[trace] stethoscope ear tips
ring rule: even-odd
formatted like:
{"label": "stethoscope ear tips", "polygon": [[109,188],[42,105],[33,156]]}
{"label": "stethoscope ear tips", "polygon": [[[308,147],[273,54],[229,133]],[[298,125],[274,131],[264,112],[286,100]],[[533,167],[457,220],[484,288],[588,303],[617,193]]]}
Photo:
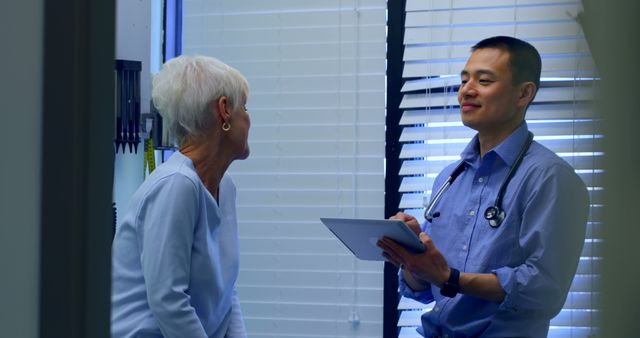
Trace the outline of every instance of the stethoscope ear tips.
{"label": "stethoscope ear tips", "polygon": [[505,213],[502,209],[497,206],[494,206],[496,205],[488,207],[485,211],[484,216],[487,221],[492,228],[496,228],[500,226],[505,217]]}

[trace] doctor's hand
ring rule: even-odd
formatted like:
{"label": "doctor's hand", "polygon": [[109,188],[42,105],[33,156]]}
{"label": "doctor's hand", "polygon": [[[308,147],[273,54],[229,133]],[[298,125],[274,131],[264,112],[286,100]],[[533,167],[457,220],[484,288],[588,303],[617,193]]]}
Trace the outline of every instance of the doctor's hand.
{"label": "doctor's hand", "polygon": [[422,230],[416,218],[409,214],[403,213],[404,212],[399,212],[393,216],[392,215],[389,219],[401,220],[402,221],[410,227],[416,235],[419,235]]}
{"label": "doctor's hand", "polygon": [[450,270],[445,258],[435,245],[430,237],[422,231],[419,235],[421,241],[425,246],[425,251],[421,253],[413,253],[408,251],[401,245],[389,238],[385,237],[376,243],[383,251],[383,256],[385,260],[404,270],[405,275],[410,274],[413,279],[433,284],[440,287],[448,280],[450,274]]}

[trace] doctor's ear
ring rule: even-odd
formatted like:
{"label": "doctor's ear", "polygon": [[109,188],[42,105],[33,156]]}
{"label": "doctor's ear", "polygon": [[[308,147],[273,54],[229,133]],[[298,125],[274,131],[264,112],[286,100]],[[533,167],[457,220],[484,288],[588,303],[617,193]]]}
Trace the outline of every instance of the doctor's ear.
{"label": "doctor's ear", "polygon": [[537,89],[536,85],[532,82],[525,82],[520,85],[520,95],[518,99],[519,103],[524,106],[526,107],[534,98],[536,94],[537,90]]}

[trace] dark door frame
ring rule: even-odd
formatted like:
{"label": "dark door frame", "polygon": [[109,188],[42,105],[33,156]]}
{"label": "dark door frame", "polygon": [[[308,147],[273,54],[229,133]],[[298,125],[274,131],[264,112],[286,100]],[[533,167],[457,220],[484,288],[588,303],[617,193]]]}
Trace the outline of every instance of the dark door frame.
{"label": "dark door frame", "polygon": [[[399,124],[402,113],[400,109],[403,65],[405,13],[406,0],[387,1],[388,10],[387,33],[387,68],[386,72],[387,80],[386,129],[386,145],[385,154],[386,162],[385,185],[385,219],[397,213],[400,203],[401,195],[399,191],[400,183],[400,169],[402,163],[399,158],[401,148],[400,137],[402,130]],[[397,268],[386,262],[384,268],[384,299],[383,322],[383,338],[397,338],[399,333],[397,325],[399,316],[397,306],[399,302]]]}
{"label": "dark door frame", "polygon": [[42,143],[41,244],[39,337],[110,337],[111,237],[113,219],[112,198],[114,151],[113,145],[114,113],[115,1],[93,0],[44,0],[44,23]]}

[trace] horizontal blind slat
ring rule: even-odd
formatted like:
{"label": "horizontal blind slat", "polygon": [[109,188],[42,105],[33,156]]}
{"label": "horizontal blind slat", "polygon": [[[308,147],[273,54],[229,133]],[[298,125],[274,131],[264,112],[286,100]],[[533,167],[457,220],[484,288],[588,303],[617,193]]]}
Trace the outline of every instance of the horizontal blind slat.
{"label": "horizontal blind slat", "polygon": [[[595,116],[590,103],[585,101],[577,102],[562,102],[556,103],[534,104],[529,107],[526,115],[528,121],[542,119],[548,120],[555,119],[581,119],[594,118]],[[460,112],[458,106],[453,106],[449,108],[426,108],[410,110],[404,110],[400,121],[400,125],[422,124],[431,123],[460,121]]]}
{"label": "horizontal blind slat", "polygon": [[279,27],[268,29],[261,28],[237,30],[219,29],[204,29],[201,35],[196,35],[192,36],[185,42],[192,46],[197,47],[207,45],[210,40],[209,36],[217,36],[224,35],[225,45],[250,45],[255,44],[259,45],[263,44],[267,41],[272,42],[286,41],[287,44],[306,44],[311,40],[317,43],[340,42],[344,43],[349,42],[354,43],[361,39],[365,41],[370,40],[378,41],[384,36],[385,26],[381,25],[370,25],[350,26],[323,27],[304,26],[287,28]]}
{"label": "horizontal blind slat", "polygon": [[[593,77],[597,76],[594,63],[590,57],[586,56],[567,57],[563,55],[549,58],[545,61],[542,71],[542,76],[549,77]],[[439,60],[419,62],[406,62],[403,71],[403,78],[425,77],[429,76],[450,75],[456,74],[459,70],[463,69],[466,63],[466,58],[464,59],[452,59],[449,61]]]}
{"label": "horizontal blind slat", "polygon": [[[551,326],[584,326],[591,326],[597,319],[597,310],[585,309],[565,309],[560,310],[560,313],[551,320]],[[398,322],[398,326],[411,327],[417,327],[421,325],[421,315],[426,311],[420,310],[403,310],[401,316]]]}
{"label": "horizontal blind slat", "polygon": [[276,190],[258,190],[248,191],[239,198],[237,202],[248,205],[272,205],[276,204],[283,205],[295,206],[299,205],[303,206],[312,205],[326,205],[328,201],[338,201],[343,204],[348,205],[362,204],[363,205],[376,205],[384,194],[384,189],[357,189],[345,190],[331,189],[314,191],[302,189],[288,191]]}
{"label": "horizontal blind slat", "polygon": [[[579,101],[587,101],[592,99],[594,95],[594,88],[585,86],[579,87],[554,87],[540,88],[535,99],[536,104]],[[458,106],[457,91],[448,91],[450,92],[436,93],[404,94],[400,106],[401,109],[414,108],[435,107]]]}
{"label": "horizontal blind slat", "polygon": [[[258,333],[254,334],[250,334],[252,338],[329,338],[350,338],[353,324],[343,318],[339,320],[301,319],[275,318],[270,316],[266,317],[257,317],[249,315],[244,315],[245,322],[251,323],[250,328]],[[363,327],[359,331],[359,335],[364,338],[370,338],[379,337],[379,333],[382,332],[382,323],[378,320],[367,320],[361,319],[359,324]],[[267,311],[277,311],[277,308],[272,308]],[[285,335],[281,332],[294,332]]]}
{"label": "horizontal blind slat", "polygon": [[[326,11],[333,12],[353,12],[355,6],[336,0],[312,1],[286,0],[272,1],[233,1],[185,0],[185,16],[196,15],[199,13],[208,13],[221,12],[228,17],[245,13],[258,13],[262,12],[279,14],[312,12],[313,13]],[[370,8],[374,8],[383,12],[386,8],[386,2],[382,0],[360,0],[359,10]]]}
{"label": "horizontal blind slat", "polygon": [[301,222],[316,221],[321,217],[345,217],[376,218],[383,218],[383,206],[378,204],[374,205],[359,205],[339,204],[334,201],[328,201],[321,205],[303,204],[295,206],[279,205],[275,204],[269,205],[238,205],[237,212],[240,218],[239,222],[254,222],[263,220],[288,222],[297,221]]}
{"label": "horizontal blind slat", "polygon": [[[553,151],[562,153],[575,152],[588,152],[597,149],[603,149],[603,138],[599,137],[593,138],[590,134],[582,135],[577,135],[574,139],[570,139],[571,135],[563,134],[561,135],[555,134],[543,135],[538,138],[548,137],[552,138],[556,137],[560,139],[541,139],[536,141]],[[404,159],[411,158],[447,156],[460,154],[466,145],[472,139],[468,138],[461,138],[460,142],[436,144],[429,142],[425,144],[415,143],[407,143],[403,144],[400,155],[400,158]],[[583,138],[578,138],[577,136],[583,136]]]}
{"label": "horizontal blind slat", "polygon": [[358,9],[358,21],[356,22],[354,16],[350,15],[353,8],[344,8],[330,7],[325,9],[315,8],[317,10],[290,10],[286,11],[278,10],[271,10],[239,12],[231,12],[215,4],[215,8],[206,6],[197,12],[192,12],[184,15],[183,22],[186,31],[197,30],[246,30],[265,29],[269,30],[280,29],[292,29],[302,27],[328,27],[332,28],[353,26],[357,24],[362,25],[374,25],[379,26],[385,21],[383,7],[364,7]]}
{"label": "horizontal blind slat", "polygon": [[[542,121],[530,120],[528,124],[530,130],[539,138],[545,142],[553,140],[554,137],[565,137],[564,142],[571,143],[580,139],[587,141],[597,140],[602,133],[600,124],[588,119],[577,119],[575,120],[554,120]],[[445,125],[404,127],[400,139],[401,142],[412,142],[428,140],[441,140],[454,139],[457,143],[461,143],[456,140],[470,139],[477,133],[475,131],[462,125],[462,123],[455,123],[450,125]],[[557,140],[558,143],[564,140]],[[592,149],[596,151],[599,149]]]}
{"label": "horizontal blind slat", "polygon": [[263,190],[280,191],[282,192],[304,190],[312,191],[341,190],[351,191],[359,186],[358,184],[384,191],[384,181],[377,172],[372,172],[368,173],[362,172],[353,174],[332,172],[322,173],[300,173],[294,172],[290,173],[274,172],[276,173],[248,172],[244,173],[234,172],[233,178],[238,187],[238,198],[242,198],[245,193],[250,193],[255,190]]}
{"label": "horizontal blind slat", "polygon": [[[433,156],[425,159],[408,159],[403,162],[400,171],[402,176],[417,175],[429,175],[438,173],[455,160],[459,160],[459,156],[445,156],[442,158]],[[585,172],[593,170],[601,171],[603,167],[604,155],[592,156],[590,152],[585,156],[564,153],[559,156],[569,163],[575,170],[579,170],[579,172]],[[600,184],[593,184],[589,181],[585,181],[586,185],[600,186]]]}
{"label": "horizontal blind slat", "polygon": [[[400,204],[400,208],[405,209],[424,208],[424,207],[430,199],[431,191],[432,190],[428,189],[426,194],[410,192],[404,192],[401,198]],[[603,191],[602,187],[588,187],[588,192],[590,200],[598,202],[604,200],[602,195]],[[602,220],[601,215],[597,211],[599,210],[594,209],[598,204],[592,204],[592,213],[591,220]]]}
{"label": "horizontal blind slat", "polygon": [[346,124],[353,125],[356,118],[364,124],[382,124],[379,119],[384,116],[384,108],[360,104],[358,108],[354,107],[347,107],[343,106],[337,102],[332,102],[319,107],[312,107],[302,106],[294,107],[290,106],[270,107],[264,107],[256,106],[251,98],[247,105],[251,118],[252,124],[252,128],[262,125],[266,126],[269,125],[274,126],[276,123],[284,126],[301,124],[302,123],[309,125],[326,125],[330,123],[335,125]]}
{"label": "horizontal blind slat", "polygon": [[514,6],[488,7],[460,8],[449,12],[449,15],[445,15],[440,11],[427,10],[421,11],[408,11],[406,16],[405,25],[407,28],[414,27],[460,25],[474,25],[493,24],[501,22],[518,22],[565,21],[576,16],[579,6],[570,3],[560,4],[550,4],[547,6]]}
{"label": "horizontal blind slat", "polygon": [[[412,61],[456,59],[462,59],[466,60],[475,42],[462,42],[458,43],[450,42],[441,44],[414,44],[405,46],[405,53],[403,57],[403,61]],[[584,37],[560,37],[556,38],[546,38],[543,40],[530,39],[536,44],[536,47],[541,55],[546,58],[555,55],[564,55],[573,56],[589,52],[589,46]]]}
{"label": "horizontal blind slat", "polygon": [[[354,289],[351,287],[309,287],[291,286],[284,288],[271,286],[253,285],[239,285],[237,289],[239,293],[243,295],[243,301],[250,302],[257,302],[275,304],[279,301],[289,303],[314,303],[337,304],[344,304],[346,300],[351,299],[354,295],[365,304],[375,304],[382,295],[383,290],[379,288],[363,289],[365,288]],[[279,296],[277,301],[274,301],[272,296],[268,293],[275,293]]]}
{"label": "horizontal blind slat", "polygon": [[[311,288],[315,287],[322,288],[330,287],[341,288],[353,288],[353,283],[354,273],[352,268],[346,271],[326,270],[317,269],[313,270],[307,269],[298,271],[284,268],[276,269],[270,266],[257,269],[243,268],[238,279],[238,286],[242,287],[247,285],[271,287],[275,288],[304,285]],[[358,288],[381,288],[380,280],[384,277],[382,271],[370,272],[358,272],[357,279],[359,284]]]}
{"label": "horizontal blind slat", "polygon": [[[505,2],[504,0],[485,0],[480,3],[475,0],[432,0],[428,1],[420,0],[407,0],[406,7],[406,12],[422,10],[447,10],[463,8],[486,7],[500,7],[511,6],[515,3],[512,1]],[[559,3],[576,4],[577,0],[518,0],[516,4],[523,5],[539,5]]]}
{"label": "horizontal blind slat", "polygon": [[538,38],[563,37],[581,35],[581,31],[578,25],[573,20],[568,20],[561,22],[518,23],[506,23],[490,25],[438,27],[420,28],[407,27],[405,30],[404,45],[431,43],[445,43],[471,41],[479,41],[486,37],[505,34],[517,35],[517,37],[525,40]]}

